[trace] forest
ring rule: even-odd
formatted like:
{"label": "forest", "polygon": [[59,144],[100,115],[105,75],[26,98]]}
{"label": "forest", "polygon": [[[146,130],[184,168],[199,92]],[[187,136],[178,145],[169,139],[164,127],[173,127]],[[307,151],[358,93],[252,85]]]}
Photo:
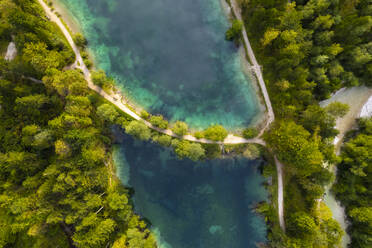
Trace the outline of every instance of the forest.
{"label": "forest", "polygon": [[[371,86],[372,66],[372,38],[371,34],[372,20],[372,0],[299,0],[295,1],[279,0],[239,0],[246,29],[257,58],[262,67],[266,83],[276,116],[276,122],[264,136],[270,147],[285,165],[285,184],[284,201],[287,230],[285,234],[280,231],[273,206],[262,206],[260,210],[267,217],[270,228],[269,235],[270,242],[269,247],[338,247],[342,233],[339,224],[330,218],[331,213],[323,203],[319,204],[317,199],[321,199],[324,193],[324,186],[328,184],[332,177],[328,165],[339,163],[341,159],[335,155],[332,140],[339,132],[334,128],[336,119],[348,112],[348,106],[338,103],[330,105],[326,108],[321,108],[317,102],[329,98],[331,94],[341,88],[362,85]],[[354,223],[348,232],[352,234],[353,242],[350,247],[369,247],[370,243],[360,243],[361,237],[370,238],[370,227],[365,227],[364,231],[358,229]],[[365,194],[365,201],[372,202],[371,195]],[[346,211],[349,216],[356,216],[355,212]],[[370,163],[370,154],[365,163]],[[341,199],[343,204],[348,205],[348,202]],[[359,246],[354,245],[358,238]],[[344,159],[340,166],[345,166]],[[347,187],[352,191],[357,189]],[[359,167],[358,163],[352,167]],[[363,169],[367,175],[367,169]]]}
{"label": "forest", "polygon": [[333,189],[337,197],[343,204],[346,208],[346,212],[351,223],[350,229],[351,239],[351,247],[359,248],[372,247],[372,242],[371,238],[372,232],[372,183],[372,118],[367,119],[360,119],[358,123],[359,128],[350,132],[345,140],[347,140],[342,150],[341,161],[337,178],[338,182]]}
{"label": "forest", "polygon": [[[115,176],[111,156],[111,147],[113,140],[109,122],[105,120],[105,102],[96,94],[88,89],[87,84],[80,71],[62,69],[74,61],[74,54],[57,26],[46,19],[43,10],[35,0],[0,0],[0,38],[8,43],[14,38],[18,52],[16,59],[10,62],[0,59],[0,151],[0,247],[134,247],[156,247],[155,238],[147,228],[147,223],[134,213],[131,201],[131,190],[124,188]],[[44,84],[29,78],[43,79]]]}
{"label": "forest", "polygon": [[[35,0],[0,0],[0,50],[12,40],[16,43],[18,54],[15,60],[9,62],[0,57],[0,204],[0,247],[156,247],[155,237],[149,231],[147,222],[134,213],[131,198],[132,191],[122,186],[116,177],[111,155],[113,140],[110,127],[114,124],[121,126],[125,132],[143,140],[150,140],[173,148],[180,158],[196,160],[219,157],[221,153],[219,146],[181,141],[148,129],[142,122],[132,120],[89,89],[80,70],[66,70],[75,59],[73,51],[56,25],[47,19],[42,9]],[[245,24],[234,22],[234,26],[225,36],[238,44],[240,25],[245,25],[257,57],[261,65],[277,119],[264,137],[269,147],[285,165],[285,210],[286,234],[279,229],[275,205],[264,204],[258,209],[266,218],[269,226],[268,247],[302,248],[319,247],[338,247],[343,232],[325,204],[317,201],[324,195],[324,186],[330,182],[332,175],[327,165],[339,164],[340,171],[334,191],[345,206],[352,224],[348,231],[352,238],[351,247],[371,247],[371,213],[370,177],[371,169],[371,120],[359,120],[359,130],[350,133],[340,158],[335,155],[332,140],[338,132],[334,127],[337,119],[348,111],[348,105],[335,103],[323,109],[317,104],[339,88],[371,84],[372,68],[372,4],[371,0],[240,0]],[[216,125],[194,135],[218,141],[226,138],[227,132],[220,126]],[[225,146],[225,152],[234,151],[251,158],[259,156],[260,150],[251,145]],[[152,116],[145,112],[140,115],[159,128],[167,128],[169,123],[160,116]],[[110,80],[99,70],[91,76],[96,84],[110,88]],[[171,127],[180,137],[188,132],[187,124],[178,122]],[[255,137],[257,130],[246,129],[243,136]],[[83,37],[74,37],[82,47],[86,45]]]}

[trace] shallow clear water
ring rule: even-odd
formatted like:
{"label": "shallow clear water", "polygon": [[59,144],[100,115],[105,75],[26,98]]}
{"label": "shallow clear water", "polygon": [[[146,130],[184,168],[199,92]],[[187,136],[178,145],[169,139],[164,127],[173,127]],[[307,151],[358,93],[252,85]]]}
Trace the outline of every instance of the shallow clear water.
{"label": "shallow clear water", "polygon": [[148,219],[152,224],[152,229],[157,235],[161,248],[247,248],[256,247],[255,243],[266,242],[266,227],[263,219],[251,210],[256,203],[267,199],[267,193],[262,184],[264,180],[258,170],[259,161],[252,161],[236,158],[196,163],[189,160],[179,160],[167,149],[155,144],[141,142],[128,136],[118,138],[122,143],[115,148],[114,157],[118,176],[124,184],[134,188],[134,205],[137,212]]}
{"label": "shallow clear water", "polygon": [[59,0],[77,20],[89,42],[89,46],[99,67],[103,69],[116,79],[120,88],[133,102],[155,114],[160,113],[172,121],[177,120],[184,120],[194,128],[204,128],[212,124],[221,124],[230,129],[247,126],[260,116],[261,110],[256,93],[248,77],[243,73],[241,55],[233,43],[225,40],[225,32],[229,26],[229,22],[223,11],[220,0],[78,0]]}

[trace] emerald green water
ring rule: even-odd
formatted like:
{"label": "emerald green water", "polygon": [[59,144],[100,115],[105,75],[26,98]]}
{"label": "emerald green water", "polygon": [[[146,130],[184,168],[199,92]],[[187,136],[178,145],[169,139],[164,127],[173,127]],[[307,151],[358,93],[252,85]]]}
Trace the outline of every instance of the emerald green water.
{"label": "emerald green water", "polygon": [[119,137],[122,132],[118,131],[116,135],[121,144],[116,147],[114,154],[114,160],[117,167],[117,174],[124,184],[133,188],[135,192],[133,199],[136,212],[145,217],[152,223],[152,231],[156,234],[160,248],[253,248],[258,243],[266,242],[266,228],[264,219],[253,212],[252,208],[256,203],[267,199],[267,193],[262,185],[264,181],[258,170],[259,161],[251,161],[240,158],[215,160],[196,163],[189,160],[178,160],[170,150],[155,144],[147,143],[136,140],[126,135]]}
{"label": "emerald green water", "polygon": [[144,108],[153,114],[162,114],[169,120],[184,120],[194,128],[204,128],[212,124],[221,124],[230,129],[247,126],[259,118],[262,111],[255,91],[248,76],[243,72],[241,55],[234,44],[225,40],[225,32],[230,25],[219,0],[59,0],[77,20],[89,42],[89,47],[93,54],[98,67],[104,69],[108,74],[116,79],[118,86],[130,101]]}

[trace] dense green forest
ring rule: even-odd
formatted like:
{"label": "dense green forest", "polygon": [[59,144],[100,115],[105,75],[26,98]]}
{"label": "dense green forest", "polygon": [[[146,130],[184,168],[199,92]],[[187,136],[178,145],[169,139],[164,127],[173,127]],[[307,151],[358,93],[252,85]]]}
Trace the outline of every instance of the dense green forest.
{"label": "dense green forest", "polygon": [[[265,80],[276,116],[276,121],[265,137],[270,147],[285,165],[285,190],[284,194],[285,220],[287,227],[286,235],[280,232],[277,223],[277,217],[272,207],[267,206],[260,209],[267,217],[271,228],[269,235],[270,247],[338,247],[342,232],[338,224],[332,219],[325,220],[319,217],[319,205],[317,199],[323,198],[324,186],[330,182],[332,175],[329,171],[329,165],[338,163],[339,158],[335,156],[332,140],[338,133],[334,128],[336,119],[346,113],[348,108],[342,104],[336,103],[324,109],[319,106],[318,102],[329,97],[331,93],[343,87],[362,85],[371,85],[372,67],[372,37],[371,33],[372,21],[372,0],[299,0],[295,1],[279,0],[239,0],[246,29],[259,62],[262,66]],[[323,213],[328,209],[324,206]]]}
{"label": "dense green forest", "polygon": [[351,223],[349,230],[351,238],[351,247],[356,248],[366,248],[372,246],[372,164],[372,119],[359,119],[359,128],[350,132],[347,138],[347,141],[342,150],[341,156],[342,160],[339,166],[337,182],[333,188],[337,197],[346,208],[346,213]]}
{"label": "dense green forest", "polygon": [[[113,123],[122,126],[126,133],[143,140],[150,140],[173,148],[180,158],[188,157],[194,160],[218,157],[221,153],[219,145],[203,145],[173,138],[148,129],[144,123],[130,119],[89,89],[79,70],[63,70],[74,61],[74,54],[58,27],[47,19],[43,11],[35,0],[0,0],[0,50],[14,39],[18,52],[16,59],[10,62],[0,58],[0,198],[0,247],[156,247],[155,240],[144,221],[132,211],[130,190],[123,187],[115,177],[111,156],[112,137],[110,128]],[[270,148],[285,165],[285,219],[287,226],[286,235],[279,230],[277,212],[272,205],[262,205],[259,210],[266,215],[270,227],[268,247],[339,247],[342,231],[327,207],[319,201],[332,177],[327,165],[339,163],[340,159],[335,155],[332,140],[338,133],[334,128],[336,119],[347,112],[348,106],[336,103],[322,109],[317,103],[341,87],[368,84],[372,73],[372,0],[240,0],[248,34],[263,70],[265,79],[278,120],[264,136]],[[371,232],[370,178],[371,120],[362,120],[358,131],[351,133],[341,156],[339,184],[334,189],[346,207],[351,220],[352,247],[369,247]],[[225,139],[227,132],[220,126],[213,126],[195,135],[217,141]],[[252,145],[225,146],[225,152],[239,152],[248,157],[257,157],[260,151]],[[169,123],[160,116],[152,116],[144,111],[141,116],[160,128],[167,128]],[[234,26],[227,34],[227,38],[237,42],[242,23],[234,22]],[[180,136],[189,131],[186,123],[178,122],[171,129]],[[94,83],[110,86],[103,72],[92,74]],[[245,136],[254,137],[256,130],[246,129]],[[39,83],[29,77],[44,81]]]}
{"label": "dense green forest", "polygon": [[[87,88],[87,84],[80,72],[75,70],[61,70],[74,61],[74,54],[56,25],[47,20],[43,11],[35,0],[0,0],[0,36],[3,43],[9,43],[13,37],[19,54],[15,60],[10,62],[0,59],[0,238],[0,247],[134,247],[156,247],[155,239],[148,229],[146,224],[133,210],[130,199],[131,192],[122,186],[115,177],[111,157],[111,147],[112,141],[110,125],[105,119],[107,109],[101,98]],[[43,78],[43,84],[29,79],[31,76],[39,79]]]}

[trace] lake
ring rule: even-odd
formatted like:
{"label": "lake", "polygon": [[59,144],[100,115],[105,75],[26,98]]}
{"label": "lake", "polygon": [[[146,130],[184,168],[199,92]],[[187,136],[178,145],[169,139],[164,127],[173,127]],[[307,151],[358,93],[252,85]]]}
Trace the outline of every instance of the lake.
{"label": "lake", "polygon": [[233,43],[225,40],[225,33],[230,24],[221,2],[216,0],[65,0],[58,0],[65,7],[78,24],[89,43],[89,49],[94,56],[97,67],[106,71],[108,75],[115,78],[118,87],[130,102],[145,109],[152,114],[163,114],[169,121],[181,120],[186,121],[193,129],[200,129],[205,128],[212,124],[221,124],[230,130],[244,127],[256,123],[262,117],[263,111],[251,79],[249,73],[244,73],[243,55]]}
{"label": "lake", "polygon": [[266,241],[266,226],[263,218],[253,211],[253,207],[260,201],[267,200],[268,194],[263,185],[264,179],[260,174],[259,167],[261,161],[257,160],[253,161],[241,158],[220,159],[196,163],[189,160],[178,160],[173,152],[168,149],[152,143],[136,140],[126,135],[120,135],[121,131],[116,133],[120,144],[115,147],[114,158],[118,176],[125,185],[133,188],[135,192],[133,198],[135,211],[152,223],[151,229],[156,235],[161,248],[253,248],[258,243]]}

